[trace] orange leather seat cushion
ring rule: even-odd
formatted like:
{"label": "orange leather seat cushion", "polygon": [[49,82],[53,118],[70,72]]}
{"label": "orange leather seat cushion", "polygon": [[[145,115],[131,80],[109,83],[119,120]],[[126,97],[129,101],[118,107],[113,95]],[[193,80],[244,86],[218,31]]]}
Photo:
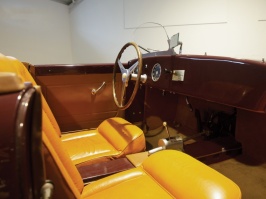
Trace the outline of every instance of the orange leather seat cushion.
{"label": "orange leather seat cushion", "polygon": [[63,142],[63,144],[75,164],[87,161],[94,161],[100,158],[115,158],[126,155],[126,154],[135,153],[145,150],[145,138],[142,130],[136,126],[130,123],[122,118],[115,117],[106,120],[101,123],[98,128],[94,130],[82,131],[76,133],[66,134],[62,134],[61,139]]}
{"label": "orange leather seat cushion", "polygon": [[227,198],[234,199],[241,199],[241,192],[238,186],[233,182],[221,174],[183,152],[171,150],[164,150],[156,153],[147,158],[142,165],[136,168],[110,176],[92,183],[84,187],[82,193],[82,197],[91,199],[98,198],[126,198],[128,199],[143,198],[164,199],[169,198],[192,199],[206,199],[210,198],[215,199],[223,199]]}

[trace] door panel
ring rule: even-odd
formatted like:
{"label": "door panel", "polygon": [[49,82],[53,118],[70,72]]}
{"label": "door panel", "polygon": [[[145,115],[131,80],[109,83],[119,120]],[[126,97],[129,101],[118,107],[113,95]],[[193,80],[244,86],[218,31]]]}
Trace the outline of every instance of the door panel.
{"label": "door panel", "polygon": [[[116,116],[118,110],[113,100],[112,87],[112,79],[113,75],[110,69],[113,65],[106,66],[106,71],[104,71],[102,66],[102,74],[98,73],[93,73],[92,71],[96,66],[91,65],[91,71],[90,69],[90,65],[86,65],[82,71],[81,66],[77,67],[77,71],[74,70],[75,66],[69,67],[69,72],[65,66],[61,66],[64,72],[60,71],[57,65],[56,70],[51,66],[35,66],[34,76],[37,82],[42,87],[42,91],[62,131],[72,131],[82,129],[88,129],[97,127],[104,119]],[[106,84],[94,95],[90,92],[94,89],[97,89],[104,83]],[[44,67],[46,71],[53,71],[53,73],[45,73],[43,69]],[[121,81],[117,84],[121,87]],[[121,117],[122,113],[119,114]]]}

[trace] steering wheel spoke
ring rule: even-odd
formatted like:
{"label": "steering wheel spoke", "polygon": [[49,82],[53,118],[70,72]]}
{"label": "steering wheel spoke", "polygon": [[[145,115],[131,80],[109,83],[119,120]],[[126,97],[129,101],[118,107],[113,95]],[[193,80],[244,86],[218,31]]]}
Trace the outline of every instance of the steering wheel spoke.
{"label": "steering wheel spoke", "polygon": [[[125,44],[120,51],[116,59],[116,60],[113,71],[113,95],[115,103],[119,109],[125,110],[126,109],[131,105],[135,97],[140,83],[140,79],[142,71],[142,55],[140,52],[139,48],[136,43],[130,42],[126,44]],[[127,69],[124,67],[120,60],[123,53],[129,46],[133,46],[135,49],[137,53],[138,57],[137,61],[131,66]],[[130,97],[126,103],[124,105],[125,100],[126,90],[130,76],[137,67],[138,67],[138,73],[136,78],[136,82],[132,93]],[[116,75],[117,71],[116,68],[119,67],[122,77],[122,84],[120,100],[117,99],[116,86]]]}
{"label": "steering wheel spoke", "polygon": [[120,69],[120,71],[122,75],[122,82],[127,84],[127,83],[129,79],[130,74],[129,69],[125,69],[123,65],[118,58],[117,62]]}
{"label": "steering wheel spoke", "polygon": [[122,63],[121,62],[119,58],[117,61],[117,62],[120,69],[120,71],[122,74],[126,72],[126,70]]}
{"label": "steering wheel spoke", "polygon": [[138,67],[138,61],[137,61],[128,69],[130,73],[133,73],[136,68]]}
{"label": "steering wheel spoke", "polygon": [[121,93],[120,102],[120,106],[123,106],[125,99],[126,87],[127,87],[126,83],[123,83],[122,86]]}

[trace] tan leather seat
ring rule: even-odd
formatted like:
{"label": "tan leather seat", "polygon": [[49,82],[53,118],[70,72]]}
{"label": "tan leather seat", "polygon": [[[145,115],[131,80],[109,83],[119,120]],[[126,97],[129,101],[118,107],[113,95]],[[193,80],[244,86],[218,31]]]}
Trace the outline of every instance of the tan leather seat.
{"label": "tan leather seat", "polygon": [[[50,139],[52,139],[56,136],[60,138],[66,150],[74,163],[78,164],[85,161],[102,161],[99,159],[109,159],[121,157],[127,154],[136,153],[145,150],[145,138],[142,130],[123,119],[117,117],[108,119],[102,122],[96,130],[81,131],[76,133],[66,134],[62,134],[54,116],[43,96],[42,95],[43,124],[43,128],[50,126],[49,130],[45,131],[46,136]],[[0,72],[11,72],[15,73],[22,78],[22,81],[27,82],[31,82],[34,86],[36,83],[25,66],[21,62],[14,58],[5,56],[0,53]]]}
{"label": "tan leather seat", "polygon": [[241,192],[238,186],[229,179],[207,166],[193,158],[179,151],[167,150],[156,153],[146,159],[141,166],[119,173],[103,178],[84,186],[81,178],[77,170],[65,152],[64,148],[59,140],[54,140],[51,143],[44,134],[43,140],[45,165],[48,179],[52,180],[55,186],[54,198],[93,198],[98,199],[113,198],[122,199],[126,198],[131,199],[142,198],[149,199],[163,198],[196,199],[206,199],[210,198],[215,199],[241,199]]}
{"label": "tan leather seat", "polygon": [[116,158],[128,154],[139,152],[145,150],[145,139],[142,131],[136,126],[121,118],[116,117],[114,118],[110,118],[104,121],[100,124],[96,130],[82,131],[74,134],[65,134],[60,137],[69,154],[71,158],[76,164],[82,162],[90,160],[95,161],[100,158]]}

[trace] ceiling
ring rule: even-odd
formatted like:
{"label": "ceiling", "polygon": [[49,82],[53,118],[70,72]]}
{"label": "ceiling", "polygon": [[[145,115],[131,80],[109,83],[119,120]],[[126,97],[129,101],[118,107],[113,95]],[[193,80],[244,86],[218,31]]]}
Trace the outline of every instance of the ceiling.
{"label": "ceiling", "polygon": [[76,1],[74,0],[51,0],[53,1],[67,5],[69,5],[73,3],[74,2]]}

